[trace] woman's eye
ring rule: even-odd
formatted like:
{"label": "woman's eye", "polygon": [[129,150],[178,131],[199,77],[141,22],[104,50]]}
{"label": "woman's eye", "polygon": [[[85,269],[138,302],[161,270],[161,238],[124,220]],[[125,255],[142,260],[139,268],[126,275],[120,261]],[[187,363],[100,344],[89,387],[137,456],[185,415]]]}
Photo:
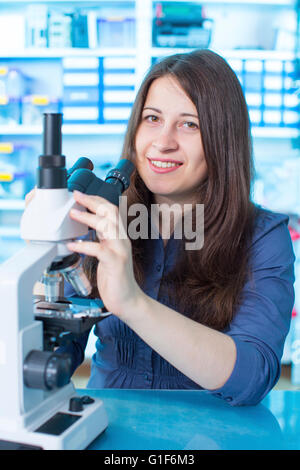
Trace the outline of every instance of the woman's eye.
{"label": "woman's eye", "polygon": [[185,121],[184,126],[190,129],[198,129],[198,125],[196,123],[192,122],[186,122]]}
{"label": "woman's eye", "polygon": [[147,115],[149,116],[145,116],[144,119],[147,121],[152,122],[156,122],[160,119],[157,116],[153,115]]}

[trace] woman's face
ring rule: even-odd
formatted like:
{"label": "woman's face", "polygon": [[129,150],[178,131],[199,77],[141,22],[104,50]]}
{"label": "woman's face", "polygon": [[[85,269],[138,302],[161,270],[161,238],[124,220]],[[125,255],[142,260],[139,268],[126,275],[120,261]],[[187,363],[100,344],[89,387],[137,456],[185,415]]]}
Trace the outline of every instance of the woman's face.
{"label": "woman's face", "polygon": [[195,106],[176,80],[168,75],[153,81],[149,89],[142,114],[141,122],[137,130],[135,143],[136,153],[136,164],[138,171],[146,186],[154,194],[156,203],[166,202],[171,203],[192,203],[195,198],[195,190],[206,176],[207,168],[199,126],[198,114]]}

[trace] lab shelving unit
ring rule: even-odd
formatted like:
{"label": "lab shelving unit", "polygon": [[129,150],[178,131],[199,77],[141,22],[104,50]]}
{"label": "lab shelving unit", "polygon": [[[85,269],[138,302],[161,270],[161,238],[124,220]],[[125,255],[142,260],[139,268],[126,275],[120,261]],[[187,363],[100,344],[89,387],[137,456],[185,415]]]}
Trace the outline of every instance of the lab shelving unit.
{"label": "lab shelving unit", "polygon": [[[8,16],[17,15],[21,30],[26,33],[25,17],[28,6],[33,10],[42,7],[52,11],[63,12],[83,11],[88,13],[89,47],[34,47],[20,40],[20,34],[7,30],[8,38],[0,31],[0,75],[11,69],[19,69],[32,78],[31,101],[24,101],[24,106],[31,107],[25,118],[23,113],[17,123],[0,118],[0,153],[2,144],[11,143],[13,149],[9,155],[5,155],[7,162],[21,159],[19,153],[27,151],[26,170],[33,171],[37,156],[41,151],[41,123],[36,119],[31,122],[28,116],[36,116],[34,106],[42,111],[52,105],[69,117],[63,124],[63,152],[67,157],[69,167],[80,155],[93,158],[99,175],[104,174],[119,158],[127,121],[135,94],[146,72],[153,62],[167,55],[193,49],[153,46],[153,18],[158,1],[152,0],[64,0],[13,0],[9,2],[0,0],[0,30]],[[300,228],[300,183],[299,134],[299,83],[295,68],[295,57],[299,58],[296,41],[294,46],[289,46],[290,39],[297,30],[298,0],[206,0],[192,2],[203,5],[207,18],[214,19],[213,33],[209,47],[226,58],[236,72],[244,89],[252,122],[252,132],[258,175],[255,187],[255,199],[273,210],[289,213],[296,228]],[[24,194],[29,188],[25,185],[22,190],[20,177],[15,186],[16,195],[0,192],[0,262],[15,252],[23,243],[19,237],[19,220],[24,207]],[[101,44],[94,21],[97,16],[105,18],[130,19],[131,39],[111,48],[108,40]],[[75,100],[71,104],[66,99],[76,87],[78,97],[88,91],[89,107]],[[296,266],[296,291],[300,293],[300,262]],[[82,73],[90,85],[83,90],[81,84]],[[268,77],[278,84],[276,88],[266,86]],[[293,350],[285,351],[285,361],[289,363]],[[164,4],[180,4],[180,0],[164,0]],[[5,101],[0,88],[0,113]],[[300,317],[299,294],[295,305]],[[289,30],[281,29],[282,24],[289,24]],[[0,185],[8,187],[9,181],[2,181]],[[79,119],[86,112],[87,119]],[[19,37],[14,40],[14,33]]]}

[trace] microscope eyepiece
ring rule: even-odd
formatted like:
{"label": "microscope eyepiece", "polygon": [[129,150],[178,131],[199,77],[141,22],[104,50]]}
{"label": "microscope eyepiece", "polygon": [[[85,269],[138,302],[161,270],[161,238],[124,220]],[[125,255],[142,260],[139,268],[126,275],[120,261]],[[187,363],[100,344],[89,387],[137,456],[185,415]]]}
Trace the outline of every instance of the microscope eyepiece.
{"label": "microscope eyepiece", "polygon": [[61,131],[62,119],[62,114],[58,113],[57,114],[45,113],[44,116],[43,143],[43,154],[39,158],[39,166],[37,172],[37,187],[43,189],[54,189],[67,188],[67,172],[65,166],[66,165],[65,156],[61,155],[62,139]]}
{"label": "microscope eyepiece", "polygon": [[118,185],[122,184],[121,192],[125,191],[129,186],[130,184],[130,178],[132,173],[134,169],[134,165],[130,160],[126,159],[121,159],[117,164],[115,168],[110,171],[107,175],[104,181],[110,184]]}
{"label": "microscope eyepiece", "polygon": [[68,170],[67,175],[68,179],[76,170],[81,169],[87,169],[91,171],[94,169],[94,166],[92,161],[86,157],[80,157],[70,169]]}
{"label": "microscope eyepiece", "polygon": [[44,113],[44,120],[43,143],[43,155],[48,156],[57,155],[61,155],[62,149],[62,137],[61,133],[62,119],[62,113]]}
{"label": "microscope eyepiece", "polygon": [[119,204],[119,197],[128,187],[130,183],[130,178],[135,166],[129,159],[122,159],[117,163],[116,167],[109,171],[104,181],[96,176],[87,166],[77,167],[68,178],[68,187],[69,191],[77,190],[90,195],[98,195],[106,199],[110,202],[118,206]]}

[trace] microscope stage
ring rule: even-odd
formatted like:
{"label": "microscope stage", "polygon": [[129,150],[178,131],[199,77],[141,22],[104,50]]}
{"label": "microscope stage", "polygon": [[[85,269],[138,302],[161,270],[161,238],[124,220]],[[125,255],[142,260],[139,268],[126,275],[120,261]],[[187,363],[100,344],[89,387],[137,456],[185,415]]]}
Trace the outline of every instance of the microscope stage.
{"label": "microscope stage", "polygon": [[72,302],[48,302],[38,298],[34,304],[34,309],[35,319],[44,322],[44,329],[61,329],[61,331],[67,331],[74,334],[79,335],[90,329],[92,326],[110,315],[110,312],[105,311],[95,303],[95,301],[80,299],[80,304],[78,299],[76,299],[76,303]]}

